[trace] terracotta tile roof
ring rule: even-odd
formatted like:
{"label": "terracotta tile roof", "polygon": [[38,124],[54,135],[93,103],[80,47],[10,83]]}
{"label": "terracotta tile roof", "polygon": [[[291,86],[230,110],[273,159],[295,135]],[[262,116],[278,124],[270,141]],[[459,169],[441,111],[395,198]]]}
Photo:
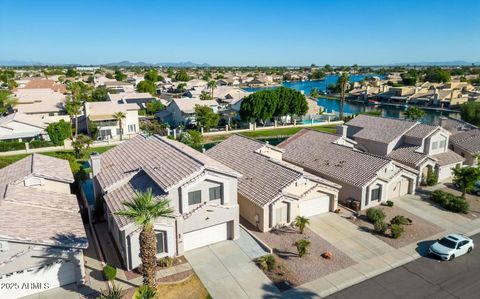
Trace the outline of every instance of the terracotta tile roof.
{"label": "terracotta tile roof", "polygon": [[465,161],[465,158],[450,150],[447,150],[449,151],[439,154],[433,156],[439,166],[451,165],[452,164],[459,163]]}
{"label": "terracotta tile roof", "polygon": [[344,182],[356,186],[361,187],[376,177],[378,172],[384,167],[391,162],[390,159],[354,150],[348,147],[333,143],[341,137],[334,135],[307,129],[304,129],[278,145],[286,151],[283,155],[284,160],[295,164],[305,168],[306,171],[311,171],[316,174],[327,179],[333,179],[340,182]]}
{"label": "terracotta tile roof", "polygon": [[472,130],[471,130],[456,134],[450,137],[450,143],[454,145],[454,147],[459,147],[463,149],[471,154],[475,154],[480,153],[480,129],[474,129]]}
{"label": "terracotta tile roof", "polygon": [[345,124],[351,126],[362,128],[360,131],[353,135],[354,138],[360,138],[364,139],[371,140],[383,143],[389,143],[402,135],[417,124],[416,122],[407,120],[394,119],[378,117],[366,115],[359,115]]}

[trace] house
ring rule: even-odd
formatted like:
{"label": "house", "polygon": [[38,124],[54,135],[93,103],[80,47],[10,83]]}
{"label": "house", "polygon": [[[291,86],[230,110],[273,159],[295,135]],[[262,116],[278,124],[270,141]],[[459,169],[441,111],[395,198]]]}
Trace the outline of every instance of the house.
{"label": "house", "polygon": [[[18,285],[18,288],[0,287],[0,298],[17,298],[37,293],[68,284],[80,284],[84,282],[85,274],[83,259],[83,250],[88,247],[87,237],[82,221],[76,196],[70,192],[70,185],[74,180],[68,161],[60,159],[37,154],[33,154],[0,170],[0,286]],[[24,282],[31,286],[36,285],[36,287],[22,287]]]}
{"label": "house", "polygon": [[282,161],[283,149],[239,135],[233,135],[207,151],[208,156],[239,172],[242,176],[238,182],[238,201],[240,208],[240,216],[261,231],[268,231],[276,226],[292,223],[298,215],[308,217],[333,211],[337,208],[338,192],[340,186],[324,179],[305,173],[303,169]]}
{"label": "house", "polygon": [[28,115],[20,112],[16,112],[0,118],[0,141],[27,141],[41,139],[45,140],[49,140],[49,137],[46,131],[48,124],[43,120],[41,118],[34,115]]}
{"label": "house", "polygon": [[207,106],[211,108],[215,114],[218,112],[218,105],[217,101],[213,100],[201,100],[198,98],[190,98],[186,97],[186,98],[173,99],[166,108],[166,109],[157,113],[157,117],[164,123],[168,123],[173,126],[194,124],[196,123],[195,116],[195,106]]}
{"label": "house", "polygon": [[213,94],[215,99],[216,99],[225,106],[226,109],[231,109],[237,112],[240,111],[241,101],[247,96],[251,94],[251,92],[248,92],[242,89],[237,87],[227,86],[222,86],[215,88]]}
{"label": "house", "polygon": [[14,108],[15,111],[26,114],[35,115],[44,119],[54,121],[58,121],[61,119],[68,121],[69,119],[64,106],[66,97],[63,93],[47,88],[33,88],[29,89],[25,88],[21,89],[20,88],[13,92],[18,101]]}
{"label": "house", "polygon": [[116,215],[116,211],[123,210],[123,201],[131,201],[136,191],[144,191],[151,187],[156,200],[167,198],[170,200],[170,206],[174,211],[172,216],[157,219],[154,224],[157,240],[157,257],[182,255],[186,251],[221,241],[237,239],[239,234],[237,192],[237,180],[240,174],[203,154],[181,143],[157,135],[149,136],[139,135],[100,155],[91,156],[95,198],[102,196],[105,202],[105,211],[109,229],[123,259],[126,269],[133,269],[140,265],[139,231],[135,223],[124,217]]}
{"label": "house", "polygon": [[147,104],[151,102],[156,100],[156,98],[152,96],[152,95],[148,93],[128,92],[120,92],[122,93],[112,94],[108,93],[108,96],[111,102],[113,102],[121,104],[137,104],[139,107],[139,109],[145,109]]}
{"label": "house", "polygon": [[133,84],[129,82],[117,81],[107,81],[100,84],[111,90],[115,92],[128,92],[126,93],[134,92],[135,89]]}
{"label": "house", "polygon": [[280,144],[279,147],[284,150],[283,159],[302,168],[312,174],[340,185],[339,203],[358,209],[364,209],[401,196],[414,193],[417,177],[416,171],[407,167],[388,158],[356,150],[353,146],[356,142],[349,140],[346,136],[329,134],[308,129],[304,129]]}
{"label": "house", "polygon": [[465,158],[465,164],[472,166],[478,165],[479,161],[480,149],[480,128],[470,130],[466,131],[453,135],[450,139],[449,148],[456,153]]}
{"label": "house", "polygon": [[[91,135],[94,127],[97,132],[97,139],[100,140],[116,139],[120,137],[120,124],[123,131],[123,136],[130,137],[136,134],[140,131],[138,113],[139,108],[137,104],[125,104],[109,101],[103,102],[86,102],[84,107],[85,111],[87,130]],[[121,123],[115,118],[114,113],[123,112],[126,116]]]}
{"label": "house", "polygon": [[347,137],[357,142],[356,148],[363,151],[387,157],[414,169],[418,170],[420,174],[418,184],[426,179],[429,171],[437,174],[439,182],[451,178],[453,168],[462,166],[464,158],[452,151],[448,149],[449,139],[451,133],[439,126],[427,125],[413,121],[378,117],[366,115],[359,115],[347,123],[345,128]]}

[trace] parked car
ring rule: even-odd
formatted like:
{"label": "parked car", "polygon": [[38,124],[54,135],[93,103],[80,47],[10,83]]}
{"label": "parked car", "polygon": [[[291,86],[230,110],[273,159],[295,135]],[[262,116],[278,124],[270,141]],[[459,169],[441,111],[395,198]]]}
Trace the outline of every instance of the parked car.
{"label": "parked car", "polygon": [[443,260],[453,260],[454,258],[470,252],[473,250],[474,246],[473,240],[465,235],[459,234],[449,234],[442,238],[437,240],[438,241],[431,245],[429,249],[429,253],[437,256]]}

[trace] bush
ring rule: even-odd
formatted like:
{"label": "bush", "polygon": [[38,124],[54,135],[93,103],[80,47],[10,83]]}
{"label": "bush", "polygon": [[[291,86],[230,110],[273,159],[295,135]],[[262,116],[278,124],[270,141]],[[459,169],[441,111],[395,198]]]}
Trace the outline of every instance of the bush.
{"label": "bush", "polygon": [[311,243],[309,240],[305,239],[301,239],[297,241],[292,245],[296,246],[298,252],[298,256],[301,257],[302,257],[308,253],[308,249]]}
{"label": "bush", "polygon": [[121,288],[115,285],[113,285],[113,287],[106,290],[102,290],[99,297],[97,298],[102,299],[121,299],[124,297],[125,293]]}
{"label": "bush", "polygon": [[428,168],[426,180],[426,185],[429,186],[433,186],[437,184],[438,182],[438,175],[430,168]]}
{"label": "bush", "polygon": [[105,277],[108,281],[111,281],[115,279],[117,272],[117,271],[116,267],[106,264],[103,268],[103,273]]}
{"label": "bush", "polygon": [[0,143],[0,152],[4,152],[18,150],[25,150],[25,144],[24,142],[12,141],[3,141],[1,142]]}
{"label": "bush", "polygon": [[63,145],[65,139],[70,138],[72,134],[72,131],[71,124],[64,121],[65,120],[60,120],[59,122],[55,123],[50,123],[46,129],[50,138],[50,139],[54,145],[59,146]]}
{"label": "bush", "polygon": [[394,206],[394,202],[390,200],[387,200],[386,203],[387,206],[392,207]]}
{"label": "bush", "polygon": [[375,232],[379,233],[380,234],[384,234],[387,228],[387,224],[382,220],[379,220],[374,223],[374,228]]}
{"label": "bush", "polygon": [[404,231],[404,227],[402,225],[396,224],[392,224],[390,230],[391,230],[391,234],[392,238],[396,239],[400,237],[403,233]]}
{"label": "bush", "polygon": [[405,217],[401,215],[396,215],[395,217],[391,219],[390,223],[393,225],[395,224],[398,225],[406,225],[410,224],[410,221]]}
{"label": "bush", "polygon": [[168,256],[158,259],[157,264],[157,265],[161,267],[168,268],[172,266],[174,261],[174,259]]}
{"label": "bush", "polygon": [[29,143],[29,147],[32,149],[36,148],[40,148],[54,146],[54,145],[51,141],[39,140],[34,140]]}
{"label": "bush", "polygon": [[464,214],[468,213],[469,208],[469,204],[460,196],[456,196],[450,193],[445,192],[440,190],[435,190],[437,191],[432,192],[431,197],[432,200],[437,203],[444,208],[453,212],[458,213],[464,213]]}
{"label": "bush", "polygon": [[133,297],[135,299],[150,299],[155,298],[156,294],[156,290],[151,288],[147,285],[141,285],[136,291]]}
{"label": "bush", "polygon": [[368,219],[371,223],[375,223],[379,221],[383,221],[385,218],[386,217],[384,211],[378,208],[369,208],[366,213],[366,215]]}
{"label": "bush", "polygon": [[270,271],[274,269],[276,262],[275,256],[272,254],[267,254],[256,259],[255,261],[258,266],[264,271]]}

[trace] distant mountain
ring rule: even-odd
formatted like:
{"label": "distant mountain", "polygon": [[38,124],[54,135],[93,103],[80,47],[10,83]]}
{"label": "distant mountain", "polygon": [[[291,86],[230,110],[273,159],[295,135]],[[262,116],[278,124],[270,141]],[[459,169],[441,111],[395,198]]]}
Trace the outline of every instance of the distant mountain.
{"label": "distant mountain", "polygon": [[41,66],[46,64],[40,62],[34,61],[25,61],[13,60],[9,60],[7,61],[0,61],[0,66],[6,66],[10,67],[15,66]]}
{"label": "distant mountain", "polygon": [[124,67],[137,66],[143,66],[141,67],[150,66],[154,66],[161,67],[159,66],[170,67],[209,67],[210,65],[206,63],[200,64],[194,63],[190,61],[182,62],[168,62],[154,63],[138,62],[122,61],[120,62],[104,64],[106,66],[120,66]]}
{"label": "distant mountain", "polygon": [[[408,66],[406,65],[413,66],[468,66],[472,65],[472,62],[462,61],[464,60],[460,60],[456,61],[452,61],[434,62],[417,62],[401,63],[397,63],[389,64],[386,66]],[[480,65],[480,62],[474,62],[475,65]]]}

